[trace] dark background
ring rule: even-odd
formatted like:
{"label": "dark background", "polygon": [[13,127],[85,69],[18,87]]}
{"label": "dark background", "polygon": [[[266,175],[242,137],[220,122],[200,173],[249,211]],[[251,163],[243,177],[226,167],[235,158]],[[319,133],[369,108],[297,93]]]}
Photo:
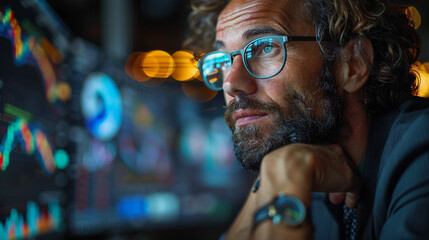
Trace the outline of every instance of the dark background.
{"label": "dark background", "polygon": [[[162,50],[171,53],[181,49],[181,45],[186,36],[187,28],[187,16],[190,11],[189,0],[47,0],[48,3],[63,21],[75,37],[80,37],[100,47],[112,59],[122,65],[132,52],[139,51]],[[228,223],[201,226],[190,225],[186,227],[167,227],[137,232],[122,233],[88,237],[87,239],[173,239],[217,239],[227,228]],[[421,62],[429,62],[429,23],[429,15],[425,14],[429,11],[429,2],[423,0],[403,1],[403,3],[412,4],[419,10],[422,18],[422,23],[418,30],[422,37],[422,49]]]}
{"label": "dark background", "polygon": [[[128,39],[128,51],[125,55],[135,51],[163,50],[171,53],[180,49],[187,30],[187,16],[190,11],[189,0],[122,0],[124,1],[116,1],[123,6],[127,14],[121,17],[126,23],[118,28],[127,28]],[[105,36],[116,29],[106,23],[112,15],[107,8],[110,1],[94,0],[67,0],[63,1],[49,0],[47,1],[63,20],[73,33],[105,49],[107,42]]]}
{"label": "dark background", "polygon": [[[128,14],[125,16],[129,24],[123,28],[129,28],[128,34],[129,41],[128,52],[126,55],[134,51],[163,50],[170,53],[179,50],[184,39],[187,29],[187,16],[190,11],[189,0],[124,0],[120,2],[126,7]],[[115,31],[106,24],[106,19],[110,16],[106,7],[109,1],[103,0],[64,0],[60,1],[54,0],[47,1],[63,20],[73,33],[81,37],[106,49],[106,38],[102,38],[110,33],[108,31]],[[421,62],[429,61],[429,42],[425,39],[429,39],[429,13],[429,2],[424,0],[402,0],[397,2],[415,6],[421,15],[422,23],[418,30],[422,37],[422,51]]]}
{"label": "dark background", "polygon": [[[104,49],[108,55],[120,61],[125,61],[128,55],[135,51],[163,50],[171,54],[180,49],[187,32],[187,16],[190,11],[189,0],[118,0],[126,10],[127,14],[121,17],[126,25],[110,26],[107,19],[112,17],[112,14],[108,8],[109,1],[104,0],[47,0],[53,9],[70,29],[73,34],[97,45]],[[189,239],[204,239],[213,238],[221,233],[225,230],[225,225],[219,226],[194,227],[159,230],[156,231],[156,235],[161,239],[186,237]],[[405,0],[401,3],[410,4],[416,7],[420,13],[422,22],[418,30],[422,38],[422,47],[421,62],[425,62],[429,61],[429,16],[429,2],[426,0]],[[116,44],[108,41],[110,36],[117,34],[118,28],[122,35],[125,32],[124,40],[120,43],[122,50],[115,54],[111,50],[111,46]],[[132,235],[132,239],[143,239],[147,235],[136,234]],[[110,238],[115,239],[115,235]]]}

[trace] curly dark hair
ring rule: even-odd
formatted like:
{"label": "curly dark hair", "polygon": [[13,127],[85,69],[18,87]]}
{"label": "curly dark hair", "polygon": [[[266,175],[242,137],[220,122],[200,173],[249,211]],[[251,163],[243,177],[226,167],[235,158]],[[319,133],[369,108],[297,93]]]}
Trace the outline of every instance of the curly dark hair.
{"label": "curly dark hair", "polygon": [[[388,0],[307,0],[305,4],[316,30],[316,34],[325,60],[330,62],[339,60],[339,51],[352,39],[369,39],[373,45],[374,59],[372,65],[368,65],[370,69],[370,75],[364,87],[365,102],[368,113],[374,114],[394,108],[417,93],[418,78],[417,72],[413,71],[411,67],[419,58],[421,49],[421,39],[414,27],[414,23],[408,14],[406,6],[392,3]],[[192,11],[189,18],[192,35],[185,41],[184,46],[196,52],[212,51],[215,35],[215,29],[218,15],[230,0],[195,0],[191,3]]]}
{"label": "curly dark hair", "polygon": [[187,48],[194,51],[196,53],[201,53],[211,51],[213,50],[213,44],[215,40],[217,19],[220,13],[226,6],[230,0],[191,0],[191,6],[192,10],[188,18],[190,25],[190,37],[187,38],[183,44],[184,48]]}

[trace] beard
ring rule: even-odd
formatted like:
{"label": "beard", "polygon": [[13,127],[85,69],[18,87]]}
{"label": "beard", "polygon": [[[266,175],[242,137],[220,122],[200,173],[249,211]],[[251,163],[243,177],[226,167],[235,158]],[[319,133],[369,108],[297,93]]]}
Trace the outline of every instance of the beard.
{"label": "beard", "polygon": [[[265,102],[252,98],[244,96],[240,96],[239,100],[232,100],[228,105],[225,112],[225,118],[226,122],[233,134],[234,152],[237,159],[245,169],[258,171],[263,158],[267,154],[276,149],[292,143],[304,143],[308,144],[325,143],[333,143],[338,135],[342,119],[343,107],[339,99],[334,78],[330,69],[325,63],[320,76],[316,81],[318,85],[317,89],[315,93],[299,93],[295,91],[289,91],[285,90],[284,96],[285,106],[281,107],[274,101]],[[262,110],[270,116],[272,120],[270,125],[259,126],[252,124],[236,128],[235,123],[232,117],[234,111],[239,109],[247,109]]]}

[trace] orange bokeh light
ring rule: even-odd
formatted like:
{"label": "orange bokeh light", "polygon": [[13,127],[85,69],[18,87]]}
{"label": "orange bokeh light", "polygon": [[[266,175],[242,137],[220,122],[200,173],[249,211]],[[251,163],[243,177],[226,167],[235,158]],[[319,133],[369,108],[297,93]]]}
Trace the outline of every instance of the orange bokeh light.
{"label": "orange bokeh light", "polygon": [[143,71],[142,66],[142,61],[146,54],[147,53],[141,52],[133,52],[128,58],[125,64],[125,71],[128,75],[131,78],[137,81],[141,82],[145,82],[151,79],[150,78],[150,77],[146,75]]}
{"label": "orange bokeh light", "polygon": [[176,68],[172,75],[173,78],[179,81],[188,81],[194,78],[197,73],[198,73],[198,69],[196,65],[197,62],[192,52],[183,50],[174,53],[172,56],[176,64]]}
{"label": "orange bokeh light", "polygon": [[406,14],[409,19],[413,20],[414,24],[414,28],[417,29],[418,29],[421,24],[421,16],[417,9],[413,6],[409,6],[406,10]]}
{"label": "orange bokeh light", "polygon": [[175,64],[174,60],[171,55],[170,56],[167,52],[158,50],[153,50],[155,51],[151,51],[146,54],[142,61],[142,67],[143,71],[148,77],[155,78],[167,78],[174,72],[175,68]]}
{"label": "orange bokeh light", "polygon": [[429,97],[429,62],[427,62],[422,64],[421,62],[415,62],[417,63],[413,65],[412,69],[418,72],[419,78],[419,86],[417,95],[421,97]]}

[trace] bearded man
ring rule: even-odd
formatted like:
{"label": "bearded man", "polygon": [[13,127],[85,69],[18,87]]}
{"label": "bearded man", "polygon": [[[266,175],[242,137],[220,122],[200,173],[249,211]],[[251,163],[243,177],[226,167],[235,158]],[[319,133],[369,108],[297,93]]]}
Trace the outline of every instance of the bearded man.
{"label": "bearded man", "polygon": [[429,229],[425,224],[429,215],[429,136],[426,132],[429,125],[429,101],[415,97],[418,76],[410,67],[418,59],[420,52],[420,40],[406,7],[394,5],[384,0],[235,0],[223,1],[195,0],[190,18],[194,33],[185,44],[195,50],[210,51],[199,60],[200,73],[207,87],[214,90],[223,90],[226,103],[225,119],[233,134],[235,156],[245,168],[258,171],[260,175],[239,214],[226,234],[227,239],[428,239]]}

